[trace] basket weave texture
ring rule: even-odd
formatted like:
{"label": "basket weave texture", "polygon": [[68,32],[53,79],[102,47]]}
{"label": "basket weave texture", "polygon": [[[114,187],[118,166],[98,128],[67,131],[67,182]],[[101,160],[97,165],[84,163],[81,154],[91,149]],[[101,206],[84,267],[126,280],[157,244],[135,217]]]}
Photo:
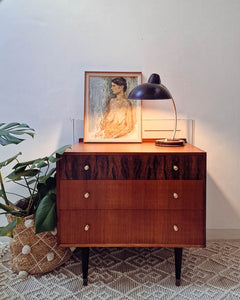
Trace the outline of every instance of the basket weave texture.
{"label": "basket weave texture", "polygon": [[[64,248],[58,247],[57,242],[56,232],[43,232],[35,235],[35,225],[33,215],[22,218],[22,222],[16,226],[13,232],[13,237],[10,243],[10,254],[11,266],[13,271],[18,273],[23,270],[29,274],[42,274],[53,270],[58,267],[64,263],[70,258],[72,253],[69,248]],[[15,217],[11,215],[7,215],[8,222],[14,221]]]}

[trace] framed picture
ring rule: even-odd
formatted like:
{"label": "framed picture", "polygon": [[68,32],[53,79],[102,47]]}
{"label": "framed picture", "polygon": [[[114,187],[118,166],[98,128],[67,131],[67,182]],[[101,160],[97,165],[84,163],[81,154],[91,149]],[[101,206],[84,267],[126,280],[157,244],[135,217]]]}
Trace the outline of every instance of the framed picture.
{"label": "framed picture", "polygon": [[85,83],[84,116],[84,142],[141,142],[141,101],[128,99],[128,95],[132,89],[141,83],[142,79],[142,72],[89,72],[91,71],[85,73]]}

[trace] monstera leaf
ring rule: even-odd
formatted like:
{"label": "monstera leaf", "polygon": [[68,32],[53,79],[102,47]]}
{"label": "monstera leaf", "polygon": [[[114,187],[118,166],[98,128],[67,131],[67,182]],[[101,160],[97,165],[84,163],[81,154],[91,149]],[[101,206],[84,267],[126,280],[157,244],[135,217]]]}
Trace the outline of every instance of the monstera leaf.
{"label": "monstera leaf", "polygon": [[53,231],[55,228],[57,223],[56,210],[56,196],[55,194],[50,192],[42,199],[39,205],[35,214],[35,218],[36,232],[37,233],[48,231]]}
{"label": "monstera leaf", "polygon": [[13,221],[4,227],[0,227],[0,236],[7,236],[12,237],[13,231],[13,230],[16,226],[17,224],[21,223],[21,218],[18,218],[18,217],[13,220],[15,221]]}
{"label": "monstera leaf", "polygon": [[[58,149],[49,156],[23,162],[19,162],[18,157],[22,153],[20,152],[12,157],[0,162],[0,197],[6,202],[4,204],[0,202],[0,211],[3,210],[2,214],[11,214],[17,217],[24,217],[27,215],[34,214],[36,227],[36,233],[53,230],[56,226],[56,180],[55,176],[56,170],[56,162],[60,159],[60,155],[63,154],[66,149],[71,148],[71,145],[67,145]],[[34,130],[25,124],[15,123],[0,123],[0,145],[5,146],[11,144],[18,144],[23,141],[24,135],[34,136]],[[18,162],[12,167],[10,174],[6,176],[7,182],[13,182],[26,189],[26,195],[23,196],[14,192],[9,192],[5,190],[1,169],[13,163],[14,161]],[[17,222],[13,222],[4,227],[0,227],[0,235],[8,234],[12,234],[12,229],[16,226]],[[8,195],[18,196],[20,199],[18,200],[16,205],[9,201]]]}
{"label": "monstera leaf", "polygon": [[25,139],[18,137],[26,134],[32,137],[34,137],[34,129],[30,128],[27,124],[14,122],[12,123],[7,124],[5,123],[0,123],[0,145],[5,146],[11,144],[18,144],[24,140]]}

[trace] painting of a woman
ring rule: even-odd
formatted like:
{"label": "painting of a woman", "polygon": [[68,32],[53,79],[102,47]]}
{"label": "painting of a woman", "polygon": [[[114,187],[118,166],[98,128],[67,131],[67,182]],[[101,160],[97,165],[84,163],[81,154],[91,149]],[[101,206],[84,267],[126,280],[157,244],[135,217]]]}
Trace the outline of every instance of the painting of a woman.
{"label": "painting of a woman", "polygon": [[117,138],[123,136],[127,134],[133,130],[133,118],[132,105],[130,101],[126,97],[125,93],[127,89],[127,84],[126,80],[122,77],[117,77],[112,80],[112,84],[111,88],[112,92],[116,97],[110,99],[109,106],[107,111],[104,115],[100,123],[100,131],[96,133],[96,137],[100,136],[106,138]]}
{"label": "painting of a woman", "polygon": [[127,98],[128,94],[139,82],[139,76],[125,76],[113,76],[115,74],[109,74],[112,76],[101,76],[89,77],[87,86],[89,91],[89,98],[86,104],[85,100],[85,128],[84,141],[105,142],[139,142],[141,138],[141,118],[140,120],[141,115],[140,110],[141,106],[140,101],[130,100]]}

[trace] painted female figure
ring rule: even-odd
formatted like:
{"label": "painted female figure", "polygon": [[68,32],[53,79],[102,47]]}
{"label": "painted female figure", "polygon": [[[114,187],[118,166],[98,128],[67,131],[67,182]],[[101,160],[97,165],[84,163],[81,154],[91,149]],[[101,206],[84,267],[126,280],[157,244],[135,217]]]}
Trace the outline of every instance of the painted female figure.
{"label": "painted female figure", "polygon": [[134,127],[133,120],[132,105],[130,101],[126,97],[125,93],[127,89],[127,84],[126,80],[122,77],[117,77],[112,80],[111,90],[115,97],[110,99],[109,105],[107,111],[103,117],[101,121],[99,126],[99,130],[96,134],[96,137],[111,138],[116,138],[124,136],[132,131]]}

